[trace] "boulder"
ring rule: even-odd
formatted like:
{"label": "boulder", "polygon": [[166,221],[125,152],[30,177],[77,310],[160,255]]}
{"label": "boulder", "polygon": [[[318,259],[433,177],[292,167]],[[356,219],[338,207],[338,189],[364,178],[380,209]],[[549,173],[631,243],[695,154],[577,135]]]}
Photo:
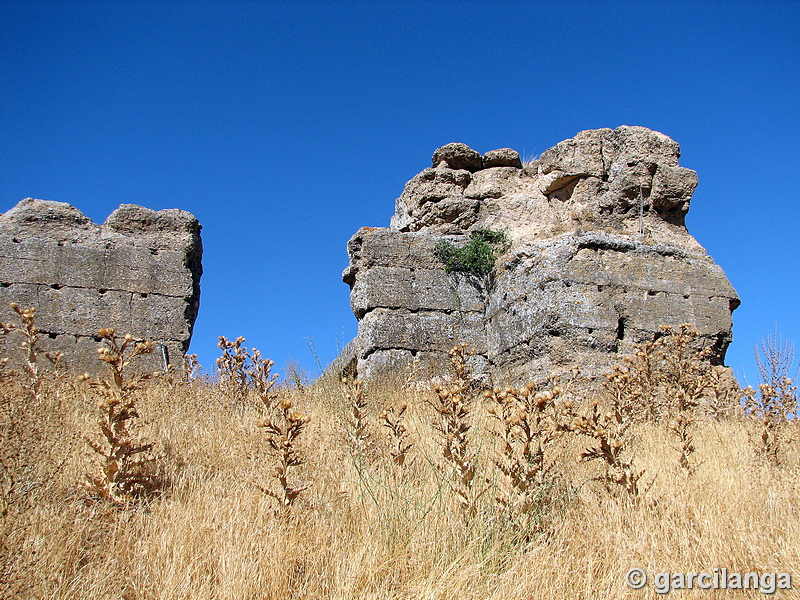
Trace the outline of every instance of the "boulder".
{"label": "boulder", "polygon": [[461,143],[450,143],[435,150],[432,159],[432,166],[436,167],[444,163],[448,168],[456,170],[466,170],[472,172],[479,170],[483,167],[481,155],[477,152],[465,144]]}
{"label": "boulder", "polygon": [[[342,277],[351,288],[351,305],[359,323],[359,334],[336,364],[355,367],[364,376],[376,376],[386,368],[396,372],[400,363],[412,361],[414,374],[443,368],[450,345],[465,342],[478,351],[476,362],[487,377],[516,383],[578,367],[589,377],[596,377],[636,344],[660,336],[660,326],[692,322],[700,333],[699,343],[712,348],[711,362],[721,366],[731,339],[732,313],[740,301],[724,273],[686,229],[684,221],[697,180],[696,173],[679,165],[680,148],[669,136],[641,127],[624,127],[584,131],[544,152],[538,161],[520,170],[518,154],[507,149],[486,153],[481,168],[466,145],[450,144],[434,152],[434,165],[410,180],[396,203],[390,228],[361,228],[347,245],[351,263]],[[447,272],[436,254],[437,243],[446,242],[459,247],[469,243],[469,232],[478,229],[504,230],[510,241],[487,278]]]}
{"label": "boulder", "polygon": [[513,149],[507,148],[503,148],[501,149],[493,150],[485,153],[483,157],[483,164],[484,168],[501,167],[508,167],[521,168],[522,165],[519,153]]}

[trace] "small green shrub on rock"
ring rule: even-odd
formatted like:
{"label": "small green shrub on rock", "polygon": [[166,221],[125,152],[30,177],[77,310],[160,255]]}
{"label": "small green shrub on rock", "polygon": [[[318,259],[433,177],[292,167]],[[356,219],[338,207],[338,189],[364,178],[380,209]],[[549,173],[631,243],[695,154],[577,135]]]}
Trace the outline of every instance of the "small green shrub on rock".
{"label": "small green shrub on rock", "polygon": [[437,258],[445,264],[446,273],[460,272],[482,277],[488,274],[494,266],[497,254],[508,244],[508,238],[505,232],[486,229],[471,231],[469,244],[459,248],[444,239],[436,244],[434,252]]}

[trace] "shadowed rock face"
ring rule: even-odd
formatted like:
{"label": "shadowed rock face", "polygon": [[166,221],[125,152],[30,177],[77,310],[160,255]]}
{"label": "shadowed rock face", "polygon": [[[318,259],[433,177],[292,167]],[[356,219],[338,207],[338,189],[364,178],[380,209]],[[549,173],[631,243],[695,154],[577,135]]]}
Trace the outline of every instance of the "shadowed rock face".
{"label": "shadowed rock face", "polygon": [[182,365],[182,354],[187,350],[199,305],[202,248],[199,223],[191,213],[175,209],[155,211],[131,204],[122,205],[110,215],[103,225],[97,225],[70,204],[28,198],[0,217],[0,321],[16,322],[8,303],[15,302],[21,306],[37,308],[36,322],[41,332],[42,345],[48,349],[62,351],[69,366],[81,370],[97,371],[103,366],[97,359],[97,330],[105,327],[157,342],[154,352],[141,362],[142,369],[157,370],[163,369],[163,346],[171,363]]}
{"label": "shadowed rock face", "polygon": [[[539,159],[522,167],[517,153],[507,148],[481,155],[463,144],[448,144],[434,153],[433,164],[409,181],[397,202],[390,228],[361,228],[348,243],[349,265],[342,278],[351,288],[351,304],[359,323],[359,333],[334,366],[356,365],[361,376],[370,377],[381,371],[397,373],[415,360],[422,370],[440,368],[452,343],[467,342],[478,350],[474,367],[498,379],[515,382],[579,366],[587,376],[596,376],[634,343],[655,339],[662,324],[694,323],[704,344],[714,347],[713,362],[721,365],[731,339],[732,313],[740,301],[724,274],[686,229],[684,221],[697,180],[695,172],[678,165],[679,145],[665,135],[639,126],[586,131],[549,149]],[[467,243],[469,231],[486,228],[506,231],[512,245],[498,260],[494,272],[485,278],[446,272],[434,253],[435,244],[444,238],[457,245]]]}

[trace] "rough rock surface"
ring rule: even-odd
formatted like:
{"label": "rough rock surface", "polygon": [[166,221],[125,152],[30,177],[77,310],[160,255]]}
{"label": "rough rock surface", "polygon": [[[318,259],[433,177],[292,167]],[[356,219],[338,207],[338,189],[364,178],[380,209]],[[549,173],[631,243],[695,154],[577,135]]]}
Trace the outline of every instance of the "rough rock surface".
{"label": "rough rock surface", "polygon": [[[390,228],[361,228],[347,244],[350,263],[342,278],[351,288],[351,306],[359,322],[359,333],[335,364],[340,368],[350,364],[365,378],[415,362],[423,370],[440,368],[452,343],[467,342],[478,350],[475,367],[500,380],[519,381],[579,366],[588,376],[596,376],[634,343],[654,339],[661,324],[695,323],[705,345],[713,345],[713,363],[722,364],[731,339],[732,313],[740,301],[723,272],[685,228],[684,220],[697,180],[695,172],[678,165],[679,145],[668,137],[644,127],[624,127],[584,131],[544,152],[541,158],[522,167],[509,149],[486,153],[480,164],[464,144],[450,144],[434,152],[433,165],[410,180],[398,199]],[[457,245],[467,244],[470,231],[485,228],[505,231],[511,243],[487,278],[445,272],[433,249],[444,238]]]}
{"label": "rough rock surface", "polygon": [[0,322],[18,322],[8,304],[15,302],[22,307],[37,308],[36,323],[41,331],[41,343],[48,349],[62,351],[69,366],[81,370],[97,371],[103,365],[97,360],[98,330],[105,327],[157,342],[153,353],[140,363],[147,370],[163,369],[164,349],[170,362],[181,366],[183,353],[187,350],[199,305],[202,248],[199,223],[191,213],[175,209],[156,211],[130,204],[122,205],[110,215],[103,225],[96,224],[70,204],[28,198],[0,217]]}
{"label": "rough rock surface", "polygon": [[509,148],[501,148],[503,149],[494,150],[486,152],[483,157],[483,164],[484,168],[497,167],[512,167],[521,168],[522,166],[521,160],[518,152]]}
{"label": "rough rock surface", "polygon": [[447,167],[453,169],[464,169],[473,172],[481,169],[483,165],[481,155],[466,145],[461,143],[451,143],[437,149],[434,153],[432,159],[432,166],[436,167],[443,163]]}

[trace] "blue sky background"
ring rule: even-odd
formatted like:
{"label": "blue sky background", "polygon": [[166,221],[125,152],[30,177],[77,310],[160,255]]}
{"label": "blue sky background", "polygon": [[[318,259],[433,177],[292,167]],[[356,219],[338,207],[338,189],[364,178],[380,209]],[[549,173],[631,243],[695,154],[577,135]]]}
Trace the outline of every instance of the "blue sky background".
{"label": "blue sky background", "polygon": [[638,124],[663,132],[682,144],[681,164],[698,172],[700,182],[687,219],[688,228],[723,268],[744,302],[734,314],[734,340],[726,362],[753,382],[753,345],[774,327],[800,345],[800,252],[800,2],[296,2],[45,2],[0,0],[0,213],[27,196],[71,203],[99,223],[122,202],[192,211],[203,223],[204,269],[200,312],[191,348],[208,368],[219,354],[216,337],[242,335],[282,366],[291,358],[314,370],[308,338],[325,365],[356,332],[347,287],[339,278],[347,263],[346,242],[360,226],[387,226],[405,182],[428,165],[434,148],[452,141],[464,142],[481,152],[509,146],[529,158],[584,129]]}

